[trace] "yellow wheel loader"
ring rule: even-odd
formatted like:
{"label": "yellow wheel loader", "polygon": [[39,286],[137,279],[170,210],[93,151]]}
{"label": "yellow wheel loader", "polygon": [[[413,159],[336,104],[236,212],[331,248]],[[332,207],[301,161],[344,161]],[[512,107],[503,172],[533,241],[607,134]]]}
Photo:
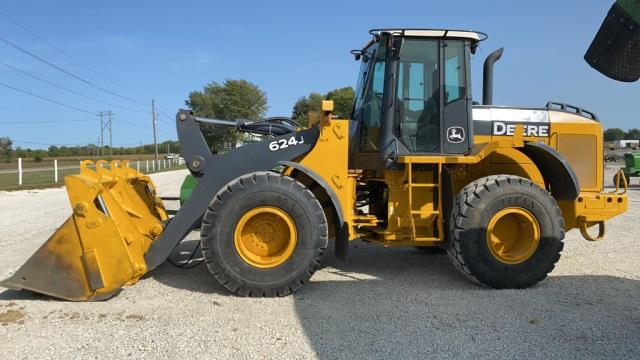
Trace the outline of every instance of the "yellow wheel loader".
{"label": "yellow wheel loader", "polygon": [[[484,64],[483,105],[471,100],[470,58],[485,34],[471,31],[420,29],[372,29],[372,39],[361,49],[352,52],[361,63],[355,102],[350,120],[332,117],[333,102],[323,101],[321,110],[306,129],[287,118],[272,118],[256,121],[205,119],[183,110],[175,118],[182,154],[197,185],[173,217],[168,217],[150,179],[122,164],[84,164],[80,174],[65,178],[73,215],[15,274],[1,283],[5,287],[30,290],[69,300],[95,300],[108,298],[164,262],[181,240],[199,227],[204,261],[217,281],[234,294],[257,297],[288,295],[300,288],[321,265],[329,240],[333,240],[337,257],[346,258],[350,241],[358,239],[384,246],[442,247],[463,275],[481,285],[494,288],[526,288],[544,279],[559,259],[566,231],[577,228],[588,241],[603,238],[605,221],[627,210],[626,184],[622,179],[611,193],[603,191],[603,128],[595,114],[579,107],[553,101],[538,109],[492,106],[492,67],[502,54],[502,48],[488,56]],[[212,154],[201,129],[202,124],[230,126],[242,132],[262,135],[262,140],[220,155]]]}

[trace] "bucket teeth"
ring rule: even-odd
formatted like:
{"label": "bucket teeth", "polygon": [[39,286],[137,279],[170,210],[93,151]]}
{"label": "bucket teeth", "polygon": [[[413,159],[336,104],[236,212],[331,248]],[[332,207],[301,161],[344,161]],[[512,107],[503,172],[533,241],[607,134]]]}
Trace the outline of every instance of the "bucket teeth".
{"label": "bucket teeth", "polygon": [[144,257],[153,240],[159,236],[167,217],[163,204],[156,194],[155,186],[149,177],[130,168],[128,162],[82,161],[79,175],[65,176],[65,184],[73,213],[56,232],[10,277],[0,282],[0,286],[15,289],[25,289],[60,298],[77,301],[106,299],[114,295],[125,284],[134,284],[147,270]]}

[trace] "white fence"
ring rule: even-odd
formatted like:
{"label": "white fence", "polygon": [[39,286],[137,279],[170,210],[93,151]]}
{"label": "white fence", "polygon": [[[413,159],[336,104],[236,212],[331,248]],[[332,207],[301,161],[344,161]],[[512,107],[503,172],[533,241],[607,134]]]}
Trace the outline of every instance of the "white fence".
{"label": "white fence", "polygon": [[[30,185],[43,186],[57,184],[61,182],[64,176],[79,172],[79,165],[70,165],[68,162],[60,164],[57,159],[53,159],[53,164],[45,167],[33,167],[25,166],[22,158],[18,158],[16,169],[0,169],[0,189],[9,187],[13,188],[17,186]],[[128,166],[144,173],[151,173],[159,171],[170,170],[178,167],[184,164],[183,158],[170,158],[172,159],[146,160],[139,160],[129,161]]]}

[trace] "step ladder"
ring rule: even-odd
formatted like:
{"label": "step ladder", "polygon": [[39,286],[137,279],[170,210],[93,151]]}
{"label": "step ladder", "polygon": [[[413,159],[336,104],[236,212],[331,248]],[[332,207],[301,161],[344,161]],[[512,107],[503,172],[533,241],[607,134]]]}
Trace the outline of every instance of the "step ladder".
{"label": "step ladder", "polygon": [[[434,177],[437,181],[432,183],[414,182],[414,164],[409,159],[405,162],[404,179],[405,185],[408,191],[408,208],[410,213],[411,235],[413,241],[442,241],[444,238],[442,215],[442,191],[439,179],[441,179],[442,167],[442,163],[433,164],[434,168]],[[414,208],[414,189],[418,188],[422,189],[425,188],[433,190],[434,211],[425,211]],[[416,228],[416,218],[427,215],[435,218],[437,232],[437,236],[430,237],[418,236]]]}

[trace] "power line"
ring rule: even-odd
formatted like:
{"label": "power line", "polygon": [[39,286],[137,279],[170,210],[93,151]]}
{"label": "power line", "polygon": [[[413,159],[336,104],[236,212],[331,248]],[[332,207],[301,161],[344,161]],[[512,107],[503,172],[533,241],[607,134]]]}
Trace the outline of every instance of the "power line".
{"label": "power line", "polygon": [[168,119],[174,121],[175,119],[175,117],[172,117],[166,114],[163,110],[156,106],[156,110],[162,115],[166,117]]}
{"label": "power line", "polygon": [[25,71],[4,62],[0,60],[0,65],[2,65],[20,73],[40,81],[75,95],[97,102],[110,106],[122,109],[123,110],[140,113],[145,113],[142,111],[128,108],[106,102],[80,93],[57,84]]}
{"label": "power line", "polygon": [[176,134],[171,134],[160,129],[156,129],[159,130],[157,131],[163,134],[172,138],[176,137],[174,135]]}
{"label": "power line", "polygon": [[132,99],[118,94],[112,91],[100,86],[93,83],[58,66],[31,52],[0,36],[0,41],[42,62],[59,71],[64,73],[69,76],[88,85],[110,94],[119,98],[141,105],[144,105],[138,101]]}
{"label": "power line", "polygon": [[95,113],[87,110],[70,105],[54,100],[44,97],[28,91],[26,90],[20,89],[4,83],[0,82],[0,85],[18,92],[24,93],[43,100],[62,106],[78,111],[86,113],[92,115],[96,114]]}
{"label": "power line", "polygon": [[50,120],[52,121],[46,120],[42,121],[38,120],[34,121],[0,121],[0,124],[24,125],[34,124],[55,123],[62,123],[79,122],[83,122],[96,121],[94,120],[84,119],[86,120]]}
{"label": "power line", "polygon": [[[39,121],[40,120],[32,121],[0,121],[0,124],[7,125],[21,125],[36,124],[55,123],[59,123],[82,122],[92,122],[97,120],[85,119],[83,120],[55,120],[47,121],[49,120]],[[143,128],[147,129],[147,126],[134,122],[112,118],[113,123],[114,122],[126,124]],[[166,133],[166,131],[165,134],[170,135]]]}
{"label": "power line", "polygon": [[[165,121],[160,124],[165,125],[167,125],[171,130],[176,131],[175,123],[171,122],[169,122],[166,120],[162,119],[158,117],[156,117],[156,121],[159,125],[161,119]],[[160,131],[162,132],[163,131],[159,129],[159,131]]]}
{"label": "power line", "polygon": [[92,68],[63,50],[59,48],[47,40],[43,38],[29,29],[25,26],[10,17],[4,13],[0,12],[0,16],[2,16],[9,21],[20,28],[46,44],[61,54],[78,64],[97,75],[106,80],[122,88],[147,100],[150,98],[112,79]]}
{"label": "power line", "polygon": [[38,145],[51,146],[87,146],[91,144],[90,142],[84,143],[54,143],[54,144],[38,142],[22,140],[12,139],[13,144],[14,143],[22,143]]}
{"label": "power line", "polygon": [[[98,146],[92,142],[82,143],[48,143],[22,140],[12,139],[12,143],[19,143],[39,145],[48,146],[88,146],[92,145],[93,146]],[[114,144],[114,147],[129,147],[133,146],[135,147],[139,147],[139,143],[125,143],[121,144]]]}
{"label": "power line", "polygon": [[112,121],[120,123],[128,124],[131,125],[143,128],[148,128],[148,126],[133,122],[129,121],[122,120],[116,119],[112,119]]}

